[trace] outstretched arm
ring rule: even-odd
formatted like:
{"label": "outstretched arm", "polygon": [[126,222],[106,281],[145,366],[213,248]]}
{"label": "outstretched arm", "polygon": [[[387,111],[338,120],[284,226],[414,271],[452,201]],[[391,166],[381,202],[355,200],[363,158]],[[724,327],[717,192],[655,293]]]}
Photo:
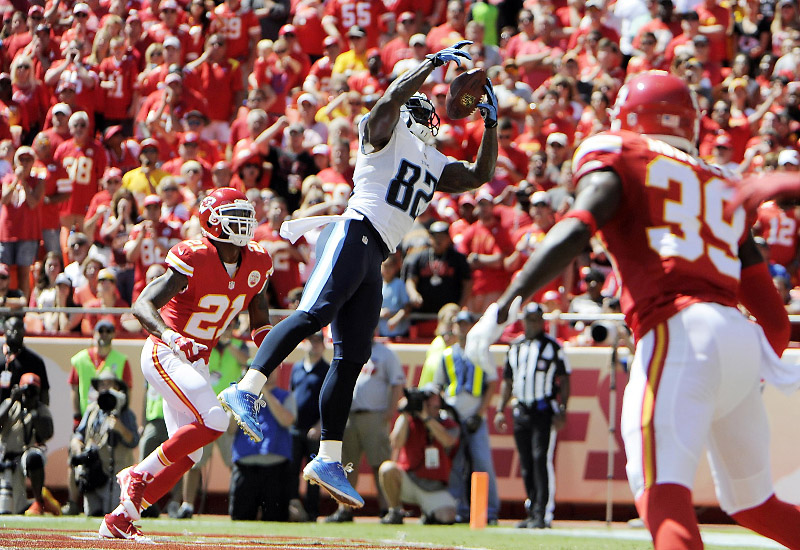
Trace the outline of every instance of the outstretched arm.
{"label": "outstretched arm", "polygon": [[408,71],[392,83],[384,94],[376,103],[370,112],[366,125],[365,142],[370,144],[376,151],[382,149],[390,140],[394,128],[400,116],[400,108],[413,94],[417,92],[434,68],[441,66],[451,61],[455,61],[460,64],[459,57],[472,58],[467,52],[461,51],[463,47],[473,42],[464,40],[429,56],[412,71]]}
{"label": "outstretched arm", "polygon": [[[564,270],[575,257],[587,246],[592,235],[592,229],[589,224],[577,217],[570,217],[568,212],[568,217],[556,224],[547,234],[542,242],[523,267],[521,271],[497,302],[498,306],[497,321],[501,323],[506,320],[511,303],[518,295],[525,299]],[[598,171],[585,175],[579,182],[576,200],[570,212],[586,212],[595,220],[597,228],[601,228],[612,216],[618,207],[622,192],[621,183],[617,175],[610,171]]]}
{"label": "outstretched arm", "polygon": [[475,163],[453,162],[445,166],[437,186],[437,190],[454,193],[458,193],[477,188],[490,180],[494,173],[498,153],[497,130],[497,110],[498,104],[491,82],[488,78],[484,87],[487,99],[485,103],[480,103],[478,107],[484,120],[485,127]]}

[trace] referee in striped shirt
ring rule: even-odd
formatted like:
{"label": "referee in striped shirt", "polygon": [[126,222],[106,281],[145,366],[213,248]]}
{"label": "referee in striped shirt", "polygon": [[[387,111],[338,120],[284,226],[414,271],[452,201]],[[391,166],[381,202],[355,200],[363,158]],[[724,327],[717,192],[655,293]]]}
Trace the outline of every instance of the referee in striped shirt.
{"label": "referee in striped shirt", "polygon": [[524,335],[512,342],[508,351],[501,388],[501,402],[494,419],[495,428],[502,433],[506,430],[505,408],[513,398],[513,431],[520,458],[522,476],[528,498],[526,505],[528,517],[517,525],[522,528],[544,528],[550,526],[554,509],[553,496],[555,488],[553,465],[553,453],[556,439],[555,432],[564,425],[569,394],[569,380],[570,368],[560,344],[544,332],[543,310],[538,303],[529,303],[524,309]]}

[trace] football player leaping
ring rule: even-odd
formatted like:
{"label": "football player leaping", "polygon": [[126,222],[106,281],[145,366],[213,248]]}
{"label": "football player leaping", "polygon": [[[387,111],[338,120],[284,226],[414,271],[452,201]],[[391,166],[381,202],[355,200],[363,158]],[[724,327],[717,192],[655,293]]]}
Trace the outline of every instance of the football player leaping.
{"label": "football player leaping", "polygon": [[351,507],[363,507],[363,500],[348,482],[341,460],[342,439],[350,408],[355,383],[362,367],[369,358],[373,333],[378,323],[381,301],[380,263],[392,252],[412,225],[416,216],[426,208],[436,190],[457,193],[478,187],[492,177],[497,157],[497,105],[490,81],[486,83],[487,102],[479,106],[486,126],[475,163],[451,162],[430,143],[438,127],[438,118],[431,102],[417,91],[434,68],[470,56],[460,49],[471,42],[463,41],[436,53],[395,81],[359,124],[359,147],[354,176],[355,187],[343,216],[310,218],[284,223],[280,234],[295,238],[309,229],[328,223],[318,241],[317,263],[306,285],[297,311],[276,325],[259,349],[249,370],[237,386],[232,386],[220,393],[220,399],[247,433],[260,440],[261,436],[253,405],[266,378],[304,338],[331,324],[335,354],[321,391],[320,408],[322,423],[320,452],[304,469],[303,478],[325,487],[337,500]]}
{"label": "football player leaping", "polygon": [[263,248],[252,240],[256,224],[254,208],[243,193],[231,188],[218,188],[202,200],[199,211],[203,239],[184,241],[172,247],[167,256],[168,271],[145,287],[133,306],[133,313],[150,334],[143,348],[141,361],[144,377],[163,397],[164,417],[170,438],[138,464],[116,474],[121,487],[121,504],[111,513],[106,515],[99,529],[100,535],[107,538],[139,538],[143,534],[132,522],[139,519],[141,510],[159,500],[200,458],[203,447],[218,438],[228,427],[228,416],[219,403],[209,381],[208,357],[228,325],[243,309],[247,308],[255,342],[260,342],[268,330],[269,311],[265,291],[272,268],[272,261]]}

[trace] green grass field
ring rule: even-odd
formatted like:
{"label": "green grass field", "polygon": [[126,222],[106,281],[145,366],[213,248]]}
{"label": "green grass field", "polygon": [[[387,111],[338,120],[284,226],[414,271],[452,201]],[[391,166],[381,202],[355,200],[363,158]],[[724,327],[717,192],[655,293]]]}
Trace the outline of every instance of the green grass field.
{"label": "green grass field", "polygon": [[[235,522],[221,516],[197,516],[190,520],[154,519],[140,521],[140,526],[147,534],[158,534],[160,540],[174,536],[174,542],[188,543],[194,535],[229,535],[239,537],[257,537],[267,541],[272,537],[299,537],[319,548],[337,548],[337,543],[356,539],[372,541],[384,548],[416,546],[434,546],[497,550],[644,550],[653,548],[644,529],[632,529],[623,524],[615,524],[609,529],[601,522],[556,522],[553,529],[539,531],[514,529],[514,522],[502,522],[501,526],[475,531],[464,525],[450,526],[425,526],[417,524],[415,518],[409,518],[403,526],[384,526],[369,518],[351,524]],[[90,538],[99,526],[99,519],[80,517],[58,518],[51,517],[31,518],[16,516],[1,516],[0,521],[0,549],[12,537],[19,539],[19,533],[22,529],[32,541],[45,536],[49,529],[61,532],[77,532]],[[708,550],[751,550],[757,548],[783,548],[773,542],[735,527],[703,527],[703,536]],[[205,544],[193,544],[187,547],[202,548]]]}

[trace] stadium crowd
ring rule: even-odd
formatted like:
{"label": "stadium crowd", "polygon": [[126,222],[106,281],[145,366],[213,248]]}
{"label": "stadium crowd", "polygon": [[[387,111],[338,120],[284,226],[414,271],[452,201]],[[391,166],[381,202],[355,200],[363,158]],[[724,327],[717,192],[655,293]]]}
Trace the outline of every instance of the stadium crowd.
{"label": "stadium crowd", "polygon": [[[290,308],[314,264],[314,231],[293,244],[279,236],[280,223],[289,218],[342,212],[352,187],[357,125],[392,80],[431,53],[467,38],[472,60],[435,69],[422,89],[434,102],[440,120],[435,144],[443,153],[460,160],[475,158],[484,126],[478,113],[460,121],[446,117],[447,84],[462,71],[481,66],[492,80],[500,106],[498,162],[493,180],[476,192],[453,196],[439,192],[395,255],[383,263],[384,297],[379,334],[391,338],[434,339],[438,312],[450,303],[479,314],[500,295],[540,241],[571,204],[573,151],[585,138],[610,128],[609,112],[625,79],[642,71],[661,68],[683,78],[696,93],[701,113],[698,150],[701,157],[740,173],[800,170],[800,8],[795,0],[499,0],[386,0],[241,0],[57,1],[1,0],[3,20],[0,40],[0,307],[126,307],[163,268],[167,251],[180,240],[201,236],[196,212],[210,189],[228,186],[244,191],[260,219],[255,239],[272,255],[275,271],[270,283],[272,308]],[[617,280],[600,242],[534,298],[545,310],[590,314],[618,311]],[[800,312],[797,215],[792,205],[765,203],[754,226],[789,312]],[[99,322],[113,322],[117,337],[142,334],[140,325],[129,315],[32,312],[25,315],[27,334],[93,334]],[[561,340],[589,343],[578,326],[561,322],[556,331]]]}

